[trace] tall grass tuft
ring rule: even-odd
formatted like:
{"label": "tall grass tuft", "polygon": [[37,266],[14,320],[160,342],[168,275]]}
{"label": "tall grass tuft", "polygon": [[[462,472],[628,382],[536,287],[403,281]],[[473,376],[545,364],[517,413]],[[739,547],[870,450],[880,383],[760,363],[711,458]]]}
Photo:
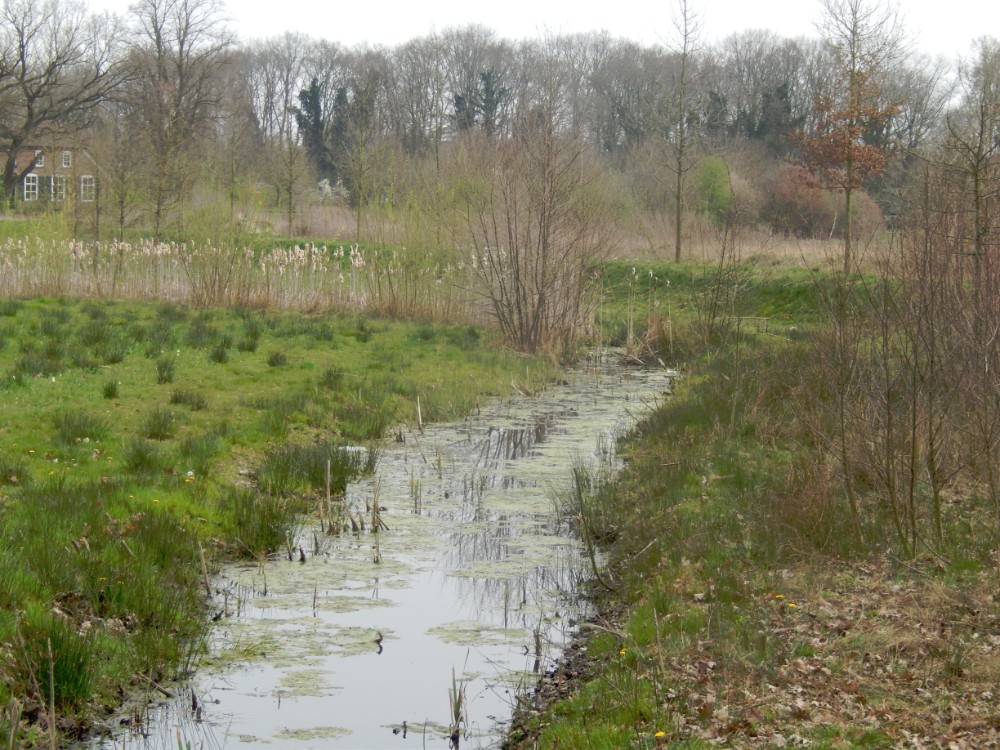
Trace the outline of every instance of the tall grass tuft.
{"label": "tall grass tuft", "polygon": [[175,413],[171,410],[158,407],[149,412],[143,421],[141,427],[141,434],[145,437],[154,440],[166,440],[172,438],[176,431],[176,424],[177,418]]}
{"label": "tall grass tuft", "polygon": [[185,437],[179,444],[179,453],[186,463],[183,469],[193,471],[196,475],[203,476],[209,475],[215,458],[222,452],[223,444],[217,435],[210,433],[202,435]]}
{"label": "tall grass tuft", "polygon": [[202,393],[182,388],[177,388],[172,393],[170,397],[170,404],[175,405],[182,405],[187,407],[193,411],[198,411],[206,409],[208,405],[207,400]]}
{"label": "tall grass tuft", "polygon": [[175,376],[175,360],[168,357],[164,357],[156,360],[157,383],[162,385],[172,383]]}
{"label": "tall grass tuft", "polygon": [[27,606],[17,625],[17,638],[11,654],[12,670],[17,681],[33,699],[45,705],[49,704],[50,696],[54,696],[55,706],[60,709],[79,707],[92,696],[94,689],[95,666],[92,637],[81,636],[68,618],[59,615],[44,605],[31,603]]}
{"label": "tall grass tuft", "polygon": [[56,413],[53,419],[53,424],[57,441],[65,445],[102,440],[108,436],[110,427],[107,421],[77,409],[67,409]]}
{"label": "tall grass tuft", "polygon": [[250,489],[231,487],[224,491],[220,503],[231,524],[230,534],[238,543],[240,549],[249,557],[258,558],[291,547],[298,532],[300,523],[300,509],[286,498],[262,493]]}
{"label": "tall grass tuft", "polygon": [[220,341],[212,345],[209,351],[209,361],[218,364],[223,364],[227,362],[229,358],[229,347],[226,341]]}
{"label": "tall grass tuft", "polygon": [[282,496],[298,491],[319,490],[325,486],[327,462],[330,466],[331,490],[336,493],[343,492],[351,479],[373,470],[376,459],[374,451],[323,441],[307,445],[283,444],[269,450],[257,472],[260,489],[269,495]]}
{"label": "tall grass tuft", "polygon": [[125,444],[123,458],[126,470],[135,474],[150,474],[160,471],[164,465],[164,458],[159,445],[144,438],[130,438]]}

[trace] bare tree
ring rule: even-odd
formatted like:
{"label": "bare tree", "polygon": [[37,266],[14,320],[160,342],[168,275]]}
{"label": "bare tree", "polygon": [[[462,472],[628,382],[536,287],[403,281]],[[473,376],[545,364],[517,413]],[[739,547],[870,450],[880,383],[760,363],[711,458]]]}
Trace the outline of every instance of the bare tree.
{"label": "bare tree", "polygon": [[[307,181],[309,170],[307,150],[302,144],[302,132],[297,123],[301,92],[309,87],[306,77],[307,66],[315,47],[309,38],[299,34],[287,34],[252,44],[248,52],[244,72],[253,117],[257,124],[263,158],[263,172],[268,183],[273,186],[275,206],[284,208],[288,230],[291,234],[297,199]],[[330,175],[315,175],[320,178]]]}
{"label": "bare tree", "polygon": [[676,16],[674,20],[677,38],[678,67],[674,83],[672,99],[669,109],[669,123],[670,131],[667,142],[669,151],[668,166],[674,177],[674,261],[679,262],[682,256],[683,222],[685,207],[685,187],[687,176],[695,165],[693,158],[693,147],[694,133],[690,126],[693,101],[693,81],[695,74],[695,56],[699,51],[701,27],[699,18],[689,4],[689,0],[678,0]]}
{"label": "bare tree", "polygon": [[223,7],[220,0],[140,0],[132,9],[136,25],[133,49],[137,86],[133,93],[140,103],[147,125],[144,132],[149,159],[148,172],[148,192],[154,235],[160,238],[169,210],[189,195],[199,162],[197,150],[210,134],[220,99],[219,68],[225,63],[233,39],[224,24]]}
{"label": "bare tree", "polygon": [[122,37],[116,18],[106,15],[88,15],[82,4],[68,0],[4,0],[0,13],[0,151],[4,151],[3,190],[6,201],[14,200],[18,183],[35,166],[32,160],[18,167],[17,158],[21,149],[56,146],[59,139],[68,138],[88,125],[96,109],[122,82],[126,74],[122,61]]}
{"label": "bare tree", "polygon": [[560,109],[563,83],[555,67],[539,68],[534,110],[526,115],[510,138],[492,139],[481,133],[472,133],[458,145],[457,182],[458,245],[471,248],[472,272],[497,324],[512,344],[527,351],[548,351],[562,355],[591,322],[596,265],[610,250],[612,233],[608,203],[600,187],[599,175],[584,139],[558,126],[566,119]]}
{"label": "bare tree", "polygon": [[996,234],[995,218],[989,208],[1000,193],[1000,181],[997,174],[996,156],[1000,151],[1000,42],[992,38],[982,38],[974,44],[974,57],[962,65],[960,71],[960,85],[962,100],[959,107],[947,115],[948,136],[946,146],[952,157],[953,167],[964,184],[971,212],[971,252],[976,264],[976,290],[982,289],[980,267],[983,257]]}

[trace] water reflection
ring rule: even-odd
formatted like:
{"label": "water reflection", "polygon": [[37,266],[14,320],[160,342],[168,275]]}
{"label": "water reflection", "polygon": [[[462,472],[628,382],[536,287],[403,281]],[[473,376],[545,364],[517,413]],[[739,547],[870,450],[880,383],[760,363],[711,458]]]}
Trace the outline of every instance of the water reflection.
{"label": "water reflection", "polygon": [[[452,669],[465,686],[467,723],[463,727],[462,747],[490,747],[499,740],[519,690],[528,687],[557,657],[583,615],[576,591],[590,570],[583,548],[570,536],[554,502],[554,490],[567,484],[573,460],[611,459],[612,438],[669,387],[669,372],[625,372],[601,366],[571,373],[568,383],[536,398],[509,400],[459,424],[430,426],[384,447],[375,478],[349,486],[346,500],[356,518],[367,516],[366,531],[333,537],[307,525],[296,544],[306,561],[275,559],[261,566],[233,566],[222,573],[215,605],[220,613],[210,659],[193,685],[204,721],[195,723],[190,701],[155,711],[149,736],[138,741],[123,737],[104,746],[124,749],[177,747],[177,730],[190,733],[193,748],[383,748],[407,736],[427,747],[446,747],[450,721],[444,692],[452,685]],[[372,506],[388,529],[373,534]]]}

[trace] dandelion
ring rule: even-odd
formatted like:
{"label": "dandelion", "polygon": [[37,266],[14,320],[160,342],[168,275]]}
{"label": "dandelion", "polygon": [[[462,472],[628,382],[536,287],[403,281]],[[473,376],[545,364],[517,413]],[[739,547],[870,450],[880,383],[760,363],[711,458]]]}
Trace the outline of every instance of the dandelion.
{"label": "dandelion", "polygon": [[654,738],[661,739],[666,737],[666,732],[662,731],[658,731],[654,734]]}
{"label": "dandelion", "polygon": [[779,600],[779,601],[784,599],[784,598],[783,594],[777,593],[778,594],[774,594],[774,599]]}
{"label": "dandelion", "polygon": [[790,608],[797,608],[798,605],[796,603],[792,602],[788,602],[787,606]]}
{"label": "dandelion", "polygon": [[619,652],[620,655],[625,655],[627,651],[628,650],[624,647],[622,647]]}

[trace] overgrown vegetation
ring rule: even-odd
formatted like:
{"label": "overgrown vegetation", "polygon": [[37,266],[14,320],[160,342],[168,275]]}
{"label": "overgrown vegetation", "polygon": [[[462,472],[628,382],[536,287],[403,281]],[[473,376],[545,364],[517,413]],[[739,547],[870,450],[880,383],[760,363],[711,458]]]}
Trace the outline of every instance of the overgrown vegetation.
{"label": "overgrown vegetation", "polygon": [[[924,194],[915,219],[884,252],[867,249],[868,274],[788,273],[742,261],[710,268],[609,269],[630,282],[613,303],[634,312],[634,340],[661,354],[671,347],[685,369],[675,394],[620,445],[627,467],[613,479],[580,466],[567,497],[589,543],[605,546],[608,563],[593,584],[601,615],[584,627],[586,657],[573,657],[540,687],[541,717],[526,702],[512,747],[780,747],[797,743],[813,747],[986,746],[998,738],[992,692],[1000,667],[995,654],[1000,608],[994,595],[1000,520],[993,491],[994,365],[994,293],[981,286],[992,275],[993,256],[971,256],[958,250],[974,233],[957,233],[942,208],[956,203],[944,191]],[[642,336],[643,328],[659,332],[658,307],[643,300],[661,274],[672,282],[673,338]]]}

